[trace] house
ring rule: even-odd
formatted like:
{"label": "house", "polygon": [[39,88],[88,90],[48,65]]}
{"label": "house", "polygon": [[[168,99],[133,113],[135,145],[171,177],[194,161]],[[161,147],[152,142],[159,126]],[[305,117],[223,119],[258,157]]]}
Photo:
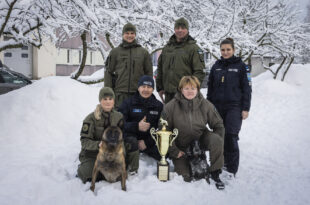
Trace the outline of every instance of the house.
{"label": "house", "polygon": [[[9,49],[5,50],[0,53],[0,58],[4,64],[13,70],[19,72],[32,79],[39,79],[43,77],[50,76],[68,76],[77,69],[81,61],[82,55],[82,47],[81,49],[82,42],[79,37],[69,39],[56,47],[51,41],[45,41],[41,48],[39,49],[30,45],[26,45],[21,48]],[[99,51],[88,50],[86,63],[85,68],[82,75],[89,75],[103,67],[104,63],[104,59]],[[105,41],[105,49],[109,49],[108,43]],[[8,40],[6,38],[0,40]]]}

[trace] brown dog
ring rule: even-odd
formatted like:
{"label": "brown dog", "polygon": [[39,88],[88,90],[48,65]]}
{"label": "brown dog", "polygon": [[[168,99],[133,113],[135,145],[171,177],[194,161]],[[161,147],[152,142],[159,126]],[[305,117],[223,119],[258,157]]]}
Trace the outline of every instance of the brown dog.
{"label": "brown dog", "polygon": [[98,172],[100,172],[108,182],[115,182],[121,180],[121,184],[122,190],[126,191],[126,179],[127,175],[125,161],[125,157],[123,141],[123,137],[121,129],[118,127],[112,126],[105,129],[103,134],[101,143],[97,157],[94,166],[92,176],[92,181],[90,189],[94,192],[96,179],[98,175]]}

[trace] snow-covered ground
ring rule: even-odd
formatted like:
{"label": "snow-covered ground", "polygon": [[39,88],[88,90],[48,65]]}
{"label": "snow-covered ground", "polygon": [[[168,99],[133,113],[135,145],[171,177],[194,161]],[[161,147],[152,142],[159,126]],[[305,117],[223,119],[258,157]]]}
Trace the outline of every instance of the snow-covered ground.
{"label": "snow-covered ground", "polygon": [[84,117],[93,110],[98,102],[98,94],[100,87],[88,86],[75,81],[67,77],[50,77],[42,79],[21,89],[0,96],[0,204],[5,205],[32,204],[30,205],[79,204],[185,204],[249,204],[253,205],[278,204],[310,204],[310,156],[309,152],[310,144],[309,124],[310,118],[310,65],[294,65],[289,72],[285,82],[272,79],[271,75],[267,72],[253,79],[253,99],[249,118],[244,122],[240,136],[241,159],[239,171],[236,179],[226,181],[227,185],[224,191],[217,190],[213,184],[209,185],[203,180],[190,183],[183,182],[182,178],[171,172],[171,180],[165,183],[159,182],[156,177],[156,162],[148,157],[141,154],[139,174],[135,176],[129,176],[127,183],[127,192],[122,191],[120,183],[110,184],[106,182],[100,182],[96,184],[96,197],[89,189],[90,183],[83,184],[79,179],[75,177],[78,164],[78,154],[80,150],[79,134]]}

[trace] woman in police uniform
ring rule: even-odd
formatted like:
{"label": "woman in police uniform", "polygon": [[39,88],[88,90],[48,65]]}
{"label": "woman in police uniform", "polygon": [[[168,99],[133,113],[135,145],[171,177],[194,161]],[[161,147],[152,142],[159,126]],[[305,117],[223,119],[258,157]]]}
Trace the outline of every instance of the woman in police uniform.
{"label": "woman in police uniform", "polygon": [[230,173],[234,175],[237,173],[239,164],[239,148],[238,143],[239,137],[238,135],[241,128],[242,120],[244,120],[248,117],[251,103],[251,80],[250,71],[247,65],[238,57],[234,56],[235,50],[233,39],[227,38],[221,42],[220,46],[221,54],[221,59],[217,60],[213,66],[209,75],[207,99],[213,103],[223,119],[225,128],[224,151],[224,168]]}

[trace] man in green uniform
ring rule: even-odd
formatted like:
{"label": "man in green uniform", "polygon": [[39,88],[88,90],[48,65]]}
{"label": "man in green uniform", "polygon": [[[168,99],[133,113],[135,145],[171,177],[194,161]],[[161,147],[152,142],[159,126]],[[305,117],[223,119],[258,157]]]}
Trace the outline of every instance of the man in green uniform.
{"label": "man in green uniform", "polygon": [[190,76],[192,75],[197,77],[201,83],[205,77],[204,68],[205,68],[203,51],[199,48],[195,41],[189,34],[189,25],[187,20],[183,18],[179,18],[175,23],[174,30],[175,34],[171,36],[169,41],[163,49],[158,61],[158,74],[156,78],[156,87],[159,94],[162,99],[165,94],[165,103],[168,103],[174,96],[177,91],[177,89],[180,79],[184,76]]}
{"label": "man in green uniform", "polygon": [[116,98],[116,103],[115,107],[118,108],[124,100],[134,95],[138,88],[137,86],[139,78],[145,75],[153,76],[153,70],[152,65],[151,58],[147,50],[143,48],[137,43],[136,38],[136,29],[134,25],[128,22],[123,28],[122,34],[123,40],[121,44],[117,47],[112,49],[106,61],[105,67],[104,86],[106,87],[110,87],[114,90]]}

